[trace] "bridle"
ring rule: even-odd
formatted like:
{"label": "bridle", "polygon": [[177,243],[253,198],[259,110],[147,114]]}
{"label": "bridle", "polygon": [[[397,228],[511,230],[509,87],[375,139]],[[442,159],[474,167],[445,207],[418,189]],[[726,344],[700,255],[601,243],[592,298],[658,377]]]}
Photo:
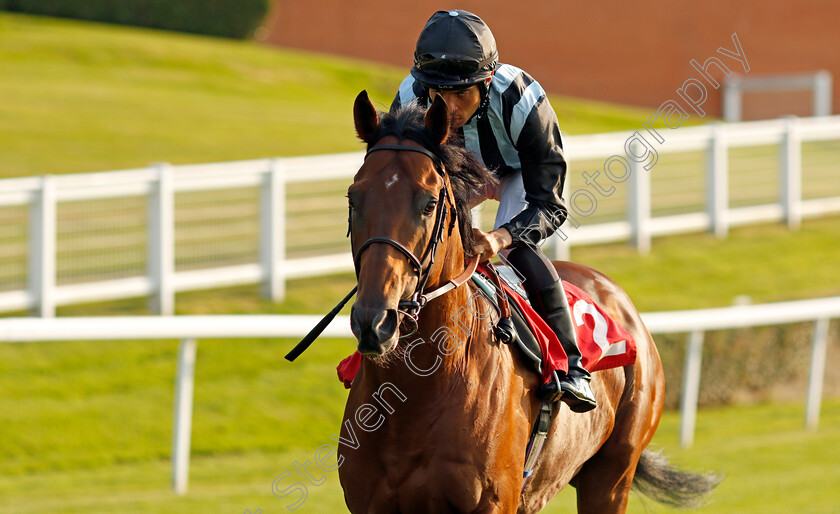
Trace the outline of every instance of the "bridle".
{"label": "bridle", "polygon": [[[457,220],[454,201],[447,187],[445,169],[439,157],[431,151],[423,147],[397,144],[393,144],[370,147],[365,156],[365,160],[372,152],[385,150],[400,151],[410,151],[423,154],[432,160],[436,171],[444,180],[444,184],[440,192],[436,209],[434,227],[431,238],[420,259],[402,244],[394,239],[386,236],[373,236],[362,244],[353,256],[357,281],[360,273],[360,259],[363,252],[375,243],[383,243],[394,247],[406,257],[419,277],[416,288],[408,300],[401,300],[398,305],[400,311],[412,318],[415,323],[415,330],[420,309],[429,301],[461,285],[472,275],[478,263],[477,257],[471,260],[465,271],[445,284],[428,293],[423,293],[437,253],[438,246],[443,238],[443,231],[448,209],[450,219],[448,233],[450,236]],[[348,221],[348,237],[352,230],[352,211]],[[424,269],[423,263],[427,260],[427,264]]]}
{"label": "bridle", "polygon": [[[445,205],[449,206],[450,217],[449,232],[450,236],[456,222],[456,210],[453,199],[448,190],[444,167],[437,155],[425,148],[405,145],[380,145],[369,149],[364,159],[372,152],[381,150],[412,151],[425,155],[432,160],[439,175],[444,178],[444,185],[440,193],[436,210],[435,226],[427,247],[420,260],[402,244],[391,238],[383,236],[373,236],[363,243],[353,256],[357,280],[360,272],[360,258],[362,253],[373,244],[378,243],[387,244],[395,248],[405,256],[419,275],[418,285],[408,300],[401,300],[398,305],[398,310],[414,321],[414,328],[411,332],[400,337],[408,337],[419,329],[418,317],[419,312],[426,303],[460,286],[470,279],[478,266],[478,257],[473,257],[462,273],[430,292],[423,293],[437,253],[438,244],[442,241],[446,212]],[[288,361],[293,361],[308,348],[356,292],[358,288],[358,283],[285,357]],[[348,222],[347,237],[352,234],[352,206]],[[428,264],[424,270],[423,261],[428,259]]]}

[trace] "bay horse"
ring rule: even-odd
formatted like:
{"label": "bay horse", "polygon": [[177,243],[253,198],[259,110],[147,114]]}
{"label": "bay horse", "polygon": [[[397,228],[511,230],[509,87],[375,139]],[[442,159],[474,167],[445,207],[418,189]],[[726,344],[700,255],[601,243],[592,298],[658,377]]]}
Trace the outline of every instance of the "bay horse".
{"label": "bay horse", "polygon": [[[349,392],[337,450],[340,480],[349,511],[363,513],[435,512],[482,513],[537,512],[568,483],[576,488],[578,512],[625,512],[631,484],[655,499],[680,506],[693,506],[717,484],[716,476],[685,473],[672,468],[664,458],[646,449],[657,427],[663,406],[664,380],[660,359],[653,341],[627,294],[606,276],[586,266],[565,262],[553,263],[560,277],[585,291],[634,337],[638,348],[636,364],[593,373],[591,385],[597,400],[597,409],[578,415],[559,403],[540,460],[523,489],[523,465],[530,432],[541,405],[535,394],[541,379],[513,347],[499,342],[488,322],[468,309],[476,288],[469,280],[428,302],[422,298],[463,273],[473,245],[469,203],[494,176],[458,144],[449,143],[449,113],[440,95],[427,110],[411,104],[394,113],[378,113],[363,90],[354,103],[355,131],[369,150],[348,191],[351,242],[358,278],[358,295],[351,312],[351,326],[364,360]],[[400,335],[415,324],[417,332],[401,339]]]}

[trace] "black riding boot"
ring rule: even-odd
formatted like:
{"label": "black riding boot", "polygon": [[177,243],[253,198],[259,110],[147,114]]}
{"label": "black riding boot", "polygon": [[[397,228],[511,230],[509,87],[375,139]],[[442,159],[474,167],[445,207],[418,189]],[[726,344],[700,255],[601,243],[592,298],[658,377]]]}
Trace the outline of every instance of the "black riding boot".
{"label": "black riding boot", "polygon": [[572,411],[580,413],[589,411],[596,407],[596,401],[589,384],[591,377],[590,373],[582,367],[581,362],[582,357],[579,349],[572,317],[562,283],[560,279],[553,284],[538,290],[540,313],[558,337],[568,358],[569,372],[563,377],[558,379],[556,372],[555,379],[544,385],[540,392],[540,396],[552,402],[560,399],[567,403]]}

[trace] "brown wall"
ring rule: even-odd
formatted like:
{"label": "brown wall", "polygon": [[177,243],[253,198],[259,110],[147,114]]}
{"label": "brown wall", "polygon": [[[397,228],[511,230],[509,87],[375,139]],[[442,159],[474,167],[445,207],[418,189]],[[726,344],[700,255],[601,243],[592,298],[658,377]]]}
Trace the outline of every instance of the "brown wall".
{"label": "brown wall", "polygon": [[[549,92],[650,107],[678,98],[675,91],[688,78],[700,76],[690,65],[691,58],[702,63],[714,54],[734,71],[744,72],[739,62],[716,53],[719,47],[734,49],[730,34],[737,33],[750,67],[749,75],[811,71],[827,68],[840,82],[840,2],[833,0],[707,0],[703,2],[652,0],[642,3],[623,0],[603,0],[599,2],[488,0],[462,0],[452,5],[424,1],[398,2],[382,0],[314,0],[310,2],[277,1],[269,17],[267,38],[270,43],[356,57],[410,67],[415,41],[426,20],[437,8],[462,8],[476,13],[488,23],[497,40],[501,61],[522,67],[535,77]],[[782,115],[785,109],[781,94],[758,111],[764,116]],[[720,92],[710,89],[704,111],[720,117]],[[798,99],[786,107],[793,114],[808,115],[808,103]],[[834,87],[833,113],[840,107],[840,87]],[[752,102],[745,100],[745,112]]]}

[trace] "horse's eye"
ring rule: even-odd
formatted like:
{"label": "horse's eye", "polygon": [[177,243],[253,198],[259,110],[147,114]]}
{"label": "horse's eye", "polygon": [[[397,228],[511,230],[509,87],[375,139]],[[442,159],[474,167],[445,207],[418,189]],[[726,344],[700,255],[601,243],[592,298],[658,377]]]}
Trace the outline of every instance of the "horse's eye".
{"label": "horse's eye", "polygon": [[424,215],[430,215],[434,212],[437,205],[437,200],[430,200],[424,209]]}
{"label": "horse's eye", "polygon": [[348,205],[350,209],[355,209],[355,205],[354,204],[353,199],[348,196]]}

